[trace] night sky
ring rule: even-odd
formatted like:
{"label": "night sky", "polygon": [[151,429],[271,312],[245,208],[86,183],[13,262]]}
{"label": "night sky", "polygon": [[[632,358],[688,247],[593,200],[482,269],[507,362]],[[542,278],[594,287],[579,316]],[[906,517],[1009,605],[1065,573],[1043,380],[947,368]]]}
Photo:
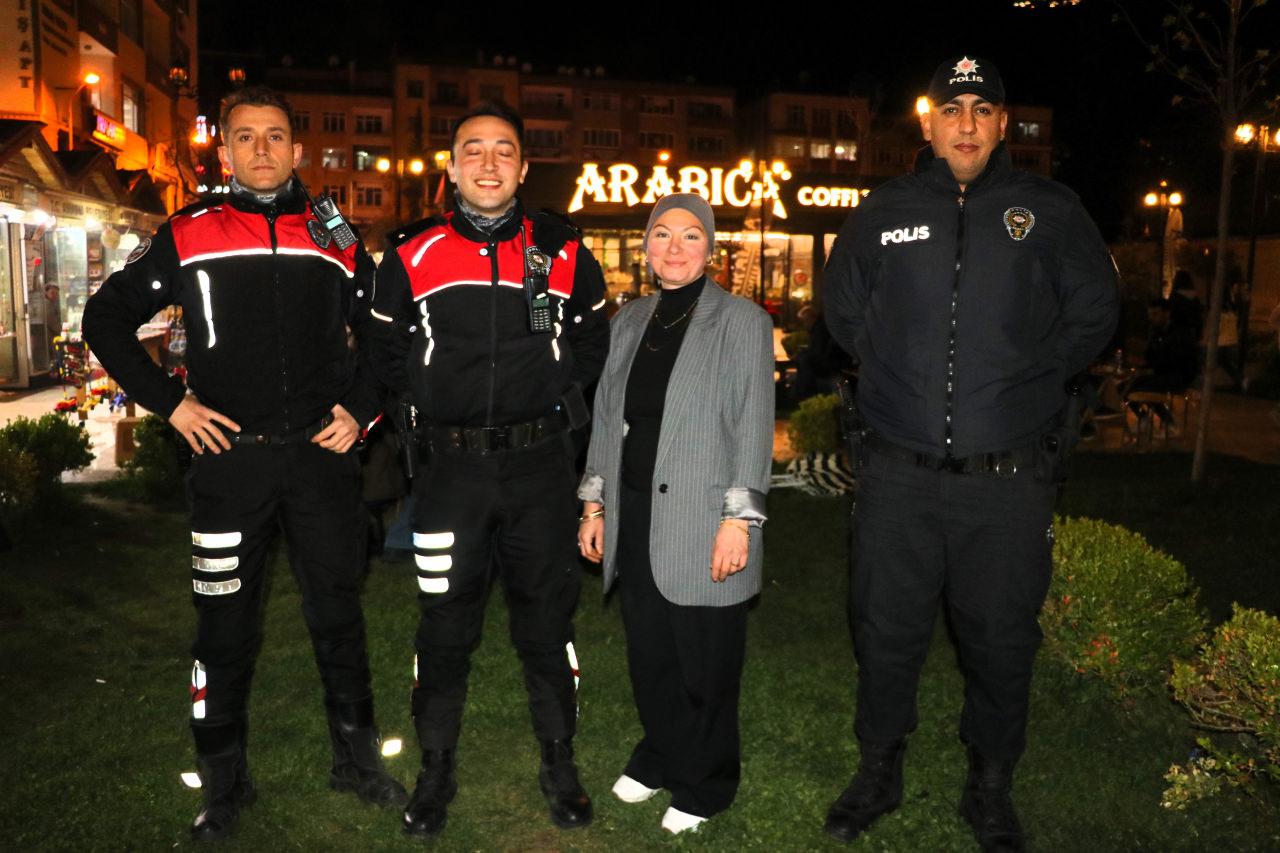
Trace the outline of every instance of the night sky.
{"label": "night sky", "polygon": [[[1187,231],[1195,235],[1212,231],[1219,159],[1213,112],[1202,104],[1170,105],[1179,88],[1173,80],[1145,71],[1147,51],[1130,30],[1112,21],[1114,6],[1105,0],[1090,0],[1066,9],[1016,9],[1004,0],[972,0],[948,4],[912,2],[866,3],[851,11],[827,11],[828,4],[780,4],[771,17],[730,16],[721,5],[634,3],[634,20],[623,26],[606,23],[599,4],[549,4],[533,17],[537,4],[490,4],[472,18],[455,12],[468,4],[407,2],[315,2],[286,6],[310,11],[309,17],[297,20],[285,42],[278,28],[251,30],[242,18],[244,5],[201,0],[200,5],[201,48],[249,54],[248,68],[290,54],[297,65],[323,66],[331,55],[369,67],[385,65],[392,56],[467,63],[499,53],[532,63],[536,72],[553,73],[557,66],[604,67],[608,77],[696,82],[733,86],[743,97],[776,89],[867,95],[881,112],[908,111],[940,60],[958,54],[986,56],[999,66],[1011,101],[1054,107],[1054,176],[1078,191],[1109,238],[1134,227],[1142,194],[1164,178],[1187,194]],[[1237,182],[1241,196],[1252,173],[1248,164]],[[353,8],[370,10],[359,18],[350,18]]]}

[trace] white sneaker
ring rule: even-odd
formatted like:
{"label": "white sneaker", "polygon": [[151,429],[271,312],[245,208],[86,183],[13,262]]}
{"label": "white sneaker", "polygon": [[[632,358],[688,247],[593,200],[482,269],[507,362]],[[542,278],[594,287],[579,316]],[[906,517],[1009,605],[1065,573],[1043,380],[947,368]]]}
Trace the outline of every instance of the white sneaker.
{"label": "white sneaker", "polygon": [[646,786],[625,774],[618,778],[613,787],[612,792],[616,798],[625,803],[638,803],[648,800],[658,793],[660,789],[650,788]]}
{"label": "white sneaker", "polygon": [[673,834],[679,834],[686,831],[695,831],[707,818],[686,813],[669,806],[662,819],[661,828]]}

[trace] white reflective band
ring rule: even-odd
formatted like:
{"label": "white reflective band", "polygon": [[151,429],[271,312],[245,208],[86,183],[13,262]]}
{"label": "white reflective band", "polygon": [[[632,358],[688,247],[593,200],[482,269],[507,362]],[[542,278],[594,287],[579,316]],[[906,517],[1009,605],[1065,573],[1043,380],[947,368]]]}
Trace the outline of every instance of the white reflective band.
{"label": "white reflective band", "polygon": [[607,299],[602,299],[601,301],[593,306],[591,310],[598,310],[604,307],[607,303]]}
{"label": "white reflective band", "polygon": [[430,314],[426,304],[424,301],[421,305],[422,323],[423,331],[427,341],[423,362],[424,366],[428,366],[434,349],[434,339],[432,335],[432,330],[429,321]]}
{"label": "white reflective band", "polygon": [[413,674],[415,685],[418,680],[418,656],[415,654],[413,657]]}
{"label": "white reflective band", "polygon": [[216,342],[216,336],[214,328],[211,298],[211,282],[207,272],[201,269],[196,274],[203,301],[203,312],[208,328],[208,337],[207,348],[212,348]]}
{"label": "white reflective band", "polygon": [[502,286],[523,289],[524,286],[522,282],[514,282],[500,279],[498,283]]}
{"label": "white reflective band", "polygon": [[566,644],[566,653],[573,677],[575,693],[575,717],[581,711],[576,700],[576,694],[579,688],[580,676],[580,671],[576,651],[571,641]]}
{"label": "white reflective band", "polygon": [[559,257],[567,261],[568,257],[563,248],[558,251]]}
{"label": "white reflective band", "polygon": [[551,342],[551,345],[553,352],[554,357],[557,362],[560,360],[560,351],[557,340],[554,337]]}
{"label": "white reflective band", "polygon": [[412,266],[416,268],[427,250],[436,242],[445,237],[447,233],[441,233],[430,239],[423,244],[413,257],[411,262]]}
{"label": "white reflective band", "polygon": [[223,581],[211,582],[199,580],[193,580],[193,587],[195,592],[206,595],[224,595],[233,593],[241,588],[241,582],[239,578],[234,578],[229,580]]}
{"label": "white reflective band", "polygon": [[273,253],[269,247],[264,248],[244,249],[221,252],[214,252],[197,255],[180,261],[180,266],[184,266],[203,261],[227,257],[265,255],[269,255]]}
{"label": "white reflective band", "polygon": [[381,314],[376,311],[371,309],[370,312],[372,316],[382,321],[387,322],[394,322],[393,318],[389,316]]}
{"label": "white reflective band", "polygon": [[308,255],[317,257],[329,262],[339,267],[349,279],[354,277],[354,271],[348,268],[343,261],[328,254],[319,251],[315,249],[303,248],[277,247],[277,254],[296,255]]}
{"label": "white reflective band", "polygon": [[450,555],[445,554],[443,555],[427,556],[415,555],[415,562],[418,568],[424,571],[433,572],[444,572],[451,568],[452,563]]}
{"label": "white reflective band", "polygon": [[192,717],[195,719],[204,719],[206,714],[206,700],[200,700],[192,704]]}
{"label": "white reflective band", "polygon": [[424,365],[429,365],[434,348],[434,339],[430,338],[428,340],[428,345],[424,355]]}
{"label": "white reflective band", "polygon": [[199,660],[195,660],[193,664],[192,677],[192,684],[197,690],[205,687],[207,679],[206,671],[203,665]]}
{"label": "white reflective band", "polygon": [[192,531],[192,544],[199,547],[214,549],[221,549],[235,547],[241,543],[241,532],[215,533],[203,533]]}
{"label": "white reflective band", "polygon": [[192,568],[204,572],[223,572],[235,569],[238,565],[238,557],[234,556],[225,558],[209,558],[193,555],[192,560]]}
{"label": "white reflective band", "polygon": [[217,212],[222,210],[222,206],[213,207],[202,209],[190,215],[192,219],[196,218],[210,212]]}
{"label": "white reflective band", "polygon": [[439,550],[451,547],[455,541],[453,532],[447,531],[438,533],[413,533],[413,543],[415,547],[431,550]]}
{"label": "white reflective band", "polygon": [[425,593],[442,593],[447,591],[449,587],[449,582],[448,578],[441,577],[437,578],[426,578],[419,576],[418,583],[421,591]]}
{"label": "white reflective band", "polygon": [[151,282],[151,288],[154,290],[158,290],[162,289],[162,283],[156,279]]}
{"label": "white reflective band", "polygon": [[241,532],[215,533],[203,533],[192,531],[192,542],[195,546],[213,549],[231,548],[241,543]]}

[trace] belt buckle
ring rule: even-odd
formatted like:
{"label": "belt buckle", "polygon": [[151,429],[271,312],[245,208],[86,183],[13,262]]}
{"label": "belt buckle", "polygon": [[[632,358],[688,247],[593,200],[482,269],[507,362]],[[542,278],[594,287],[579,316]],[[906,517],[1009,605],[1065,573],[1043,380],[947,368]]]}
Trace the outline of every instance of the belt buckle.
{"label": "belt buckle", "polygon": [[992,469],[997,476],[1005,479],[1012,478],[1017,472],[1018,468],[1016,460],[1011,455],[1004,455],[996,457]]}

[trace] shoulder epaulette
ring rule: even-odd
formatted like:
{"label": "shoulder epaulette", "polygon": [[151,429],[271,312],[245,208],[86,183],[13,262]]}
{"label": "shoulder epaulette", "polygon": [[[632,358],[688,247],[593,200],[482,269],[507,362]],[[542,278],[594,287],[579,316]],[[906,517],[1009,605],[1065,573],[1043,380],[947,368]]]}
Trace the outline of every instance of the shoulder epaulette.
{"label": "shoulder epaulette", "polygon": [[568,217],[555,211],[545,209],[541,209],[530,217],[533,223],[533,242],[544,251],[554,255],[568,242],[581,239],[582,235],[581,229]]}
{"label": "shoulder epaulette", "polygon": [[393,249],[401,245],[410,239],[434,227],[441,226],[447,224],[447,220],[440,216],[431,216],[394,229],[387,234],[386,241],[388,249]]}

